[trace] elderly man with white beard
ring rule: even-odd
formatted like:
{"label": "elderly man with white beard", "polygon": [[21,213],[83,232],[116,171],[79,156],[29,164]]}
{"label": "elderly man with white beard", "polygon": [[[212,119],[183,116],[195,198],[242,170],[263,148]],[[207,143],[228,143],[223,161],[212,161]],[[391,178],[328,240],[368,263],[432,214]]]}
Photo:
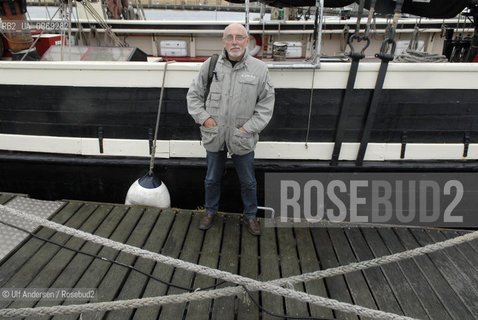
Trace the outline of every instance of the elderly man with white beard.
{"label": "elderly man with white beard", "polygon": [[224,49],[217,61],[209,92],[206,99],[209,66],[211,58],[203,64],[199,73],[193,81],[187,94],[188,110],[195,121],[200,127],[202,143],[207,152],[207,171],[205,181],[205,204],[206,212],[200,221],[199,229],[206,230],[211,227],[219,206],[221,182],[225,168],[227,153],[231,155],[232,160],[239,178],[243,205],[243,220],[249,232],[254,235],[261,235],[261,229],[256,217],[257,211],[257,186],[254,170],[254,150],[259,138],[259,134],[267,125],[272,117],[275,99],[274,90],[267,67],[263,62],[249,55],[248,51],[249,37],[244,26],[240,24],[234,23],[225,28],[222,40]]}

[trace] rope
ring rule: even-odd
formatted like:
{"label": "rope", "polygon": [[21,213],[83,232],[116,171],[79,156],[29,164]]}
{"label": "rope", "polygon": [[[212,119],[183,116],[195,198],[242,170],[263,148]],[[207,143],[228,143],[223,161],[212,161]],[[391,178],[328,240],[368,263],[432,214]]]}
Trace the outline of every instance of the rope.
{"label": "rope", "polygon": [[[423,247],[400,253],[335,268],[268,282],[263,282],[215,269],[172,258],[132,246],[94,235],[59,224],[51,221],[0,205],[0,210],[15,216],[70,235],[120,251],[211,277],[218,278],[245,286],[248,290],[255,291],[259,290],[329,308],[348,313],[352,313],[376,319],[391,319],[410,320],[411,318],[341,302],[288,289],[279,286],[280,284],[311,280],[360,270],[432,252],[473,240],[478,238],[478,231]],[[0,310],[0,317],[23,317],[28,316],[70,314],[91,311],[99,311],[116,310],[174,303],[182,303],[188,301],[219,298],[219,297],[244,293],[244,289],[240,287],[229,287],[227,288],[166,296],[89,304],[35,308],[5,309]]]}
{"label": "rope", "polygon": [[[140,11],[142,16],[142,20],[147,20],[146,17],[144,9],[144,7],[141,0],[134,0],[135,3],[137,8],[139,8],[139,12]],[[135,20],[135,17],[130,17],[130,19]]]}
{"label": "rope", "polygon": [[84,6],[85,10],[89,12],[98,23],[105,31],[106,33],[112,40],[115,45],[121,47],[126,47],[127,45],[113,32],[111,28],[102,17],[98,14],[89,1],[81,1],[80,3]]}
{"label": "rope", "polygon": [[394,62],[411,63],[420,63],[424,62],[429,63],[441,63],[448,62],[448,60],[445,55],[438,54],[434,54],[423,52],[411,50],[406,50],[406,51],[399,55],[394,59]]}
{"label": "rope", "polygon": [[447,56],[440,54],[433,54],[422,52],[418,50],[419,38],[420,30],[418,26],[421,22],[421,16],[420,20],[416,22],[416,23],[412,37],[406,50],[402,54],[398,55],[395,59],[396,62],[417,63],[425,62],[430,63],[448,62]]}
{"label": "rope", "polygon": [[[234,294],[230,288],[226,288],[209,291],[201,291],[181,294],[156,297],[96,303],[80,305],[75,305],[47,307],[8,309],[0,310],[0,316],[5,317],[18,317],[63,315],[68,314],[88,312],[98,312],[155,306],[157,306],[174,303],[184,303],[190,301],[195,301],[209,299],[214,299],[225,296]],[[285,296],[291,296],[293,293],[295,299],[305,302],[322,305],[331,308],[336,309],[338,304],[344,306],[339,309],[344,312],[353,313],[377,319],[406,320],[416,320],[413,318],[408,317],[352,305],[347,303],[342,303],[335,300],[309,295],[305,293],[279,287],[277,287],[277,292],[266,290],[258,286],[256,290],[262,290]],[[254,290],[255,286],[251,284],[248,289]],[[242,290],[242,287],[236,287]],[[259,283],[261,281],[254,281]],[[324,301],[324,303],[319,302]]]}
{"label": "rope", "polygon": [[314,85],[315,79],[315,73],[316,69],[314,68],[313,67],[312,74],[312,83],[310,93],[309,108],[308,119],[306,135],[305,144],[306,149],[308,149],[308,142],[309,138],[311,121],[311,117],[313,102]]}
{"label": "rope", "polygon": [[165,83],[167,67],[170,62],[166,62],[164,65],[162,84],[160,95],[160,98],[158,106],[157,116],[155,128],[154,138],[151,150],[151,154],[149,170],[149,175],[152,176],[153,174],[154,165],[156,149],[157,141],[157,134],[158,136],[160,117],[161,109],[165,87]]}

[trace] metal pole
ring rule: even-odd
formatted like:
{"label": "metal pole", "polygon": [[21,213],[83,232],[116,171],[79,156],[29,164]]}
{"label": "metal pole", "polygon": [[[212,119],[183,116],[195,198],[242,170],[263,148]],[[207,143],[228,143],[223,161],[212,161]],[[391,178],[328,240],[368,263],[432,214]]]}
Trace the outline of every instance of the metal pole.
{"label": "metal pole", "polygon": [[321,45],[322,37],[322,27],[324,20],[323,9],[324,11],[324,0],[317,0],[316,3],[316,14],[319,13],[319,17],[320,21],[319,20],[318,30],[316,50],[316,55],[317,59],[315,64],[319,66],[320,66]]}
{"label": "metal pole", "polygon": [[260,6],[260,22],[261,24],[264,23],[264,18],[266,11],[266,5],[263,3],[261,3]]}
{"label": "metal pole", "polygon": [[245,0],[245,22],[247,34],[249,34],[249,0]]}

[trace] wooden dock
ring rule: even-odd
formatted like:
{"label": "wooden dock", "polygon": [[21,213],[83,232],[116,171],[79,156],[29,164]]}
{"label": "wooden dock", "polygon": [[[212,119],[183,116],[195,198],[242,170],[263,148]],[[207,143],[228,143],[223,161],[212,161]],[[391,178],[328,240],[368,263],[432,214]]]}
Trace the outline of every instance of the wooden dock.
{"label": "wooden dock", "polygon": [[[222,214],[218,216],[213,227],[205,233],[197,228],[201,213],[176,209],[165,210],[110,204],[65,201],[64,205],[51,217],[52,221],[121,242],[180,259],[266,281],[370,259],[433,243],[465,233],[461,231],[414,228],[365,227],[293,228],[264,228],[262,237],[251,236],[240,222],[240,215]],[[297,284],[294,289],[346,302],[420,319],[478,319],[478,242],[474,241],[424,256],[340,276]],[[98,302],[182,293],[186,291],[156,281],[134,270],[57,246],[29,236],[0,262],[0,288],[97,288]],[[277,319],[260,310],[253,304],[236,297],[225,297],[214,300],[101,313],[84,313],[81,319],[267,319]],[[171,283],[185,287],[202,288],[214,285],[217,280],[139,258],[40,227],[35,234],[70,248],[126,264]],[[360,319],[354,315],[342,313],[269,294],[256,292],[252,295],[267,310],[280,315],[303,316],[330,319]],[[0,309],[48,306],[73,303],[68,301],[1,299]],[[0,195],[0,203],[5,204],[16,196]],[[53,319],[79,319],[80,315],[54,317]],[[89,301],[75,300],[74,304],[85,303]],[[219,287],[231,285],[222,283]]]}

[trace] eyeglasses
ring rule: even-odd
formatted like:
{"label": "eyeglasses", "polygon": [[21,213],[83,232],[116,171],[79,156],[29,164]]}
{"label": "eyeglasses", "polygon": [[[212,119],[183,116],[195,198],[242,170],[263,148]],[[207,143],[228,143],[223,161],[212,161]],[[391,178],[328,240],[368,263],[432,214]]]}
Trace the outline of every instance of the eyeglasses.
{"label": "eyeglasses", "polygon": [[243,41],[248,37],[241,35],[236,35],[235,37],[233,35],[228,35],[224,37],[224,40],[230,42],[234,40],[234,37],[235,39],[235,40],[241,42],[239,41]]}

